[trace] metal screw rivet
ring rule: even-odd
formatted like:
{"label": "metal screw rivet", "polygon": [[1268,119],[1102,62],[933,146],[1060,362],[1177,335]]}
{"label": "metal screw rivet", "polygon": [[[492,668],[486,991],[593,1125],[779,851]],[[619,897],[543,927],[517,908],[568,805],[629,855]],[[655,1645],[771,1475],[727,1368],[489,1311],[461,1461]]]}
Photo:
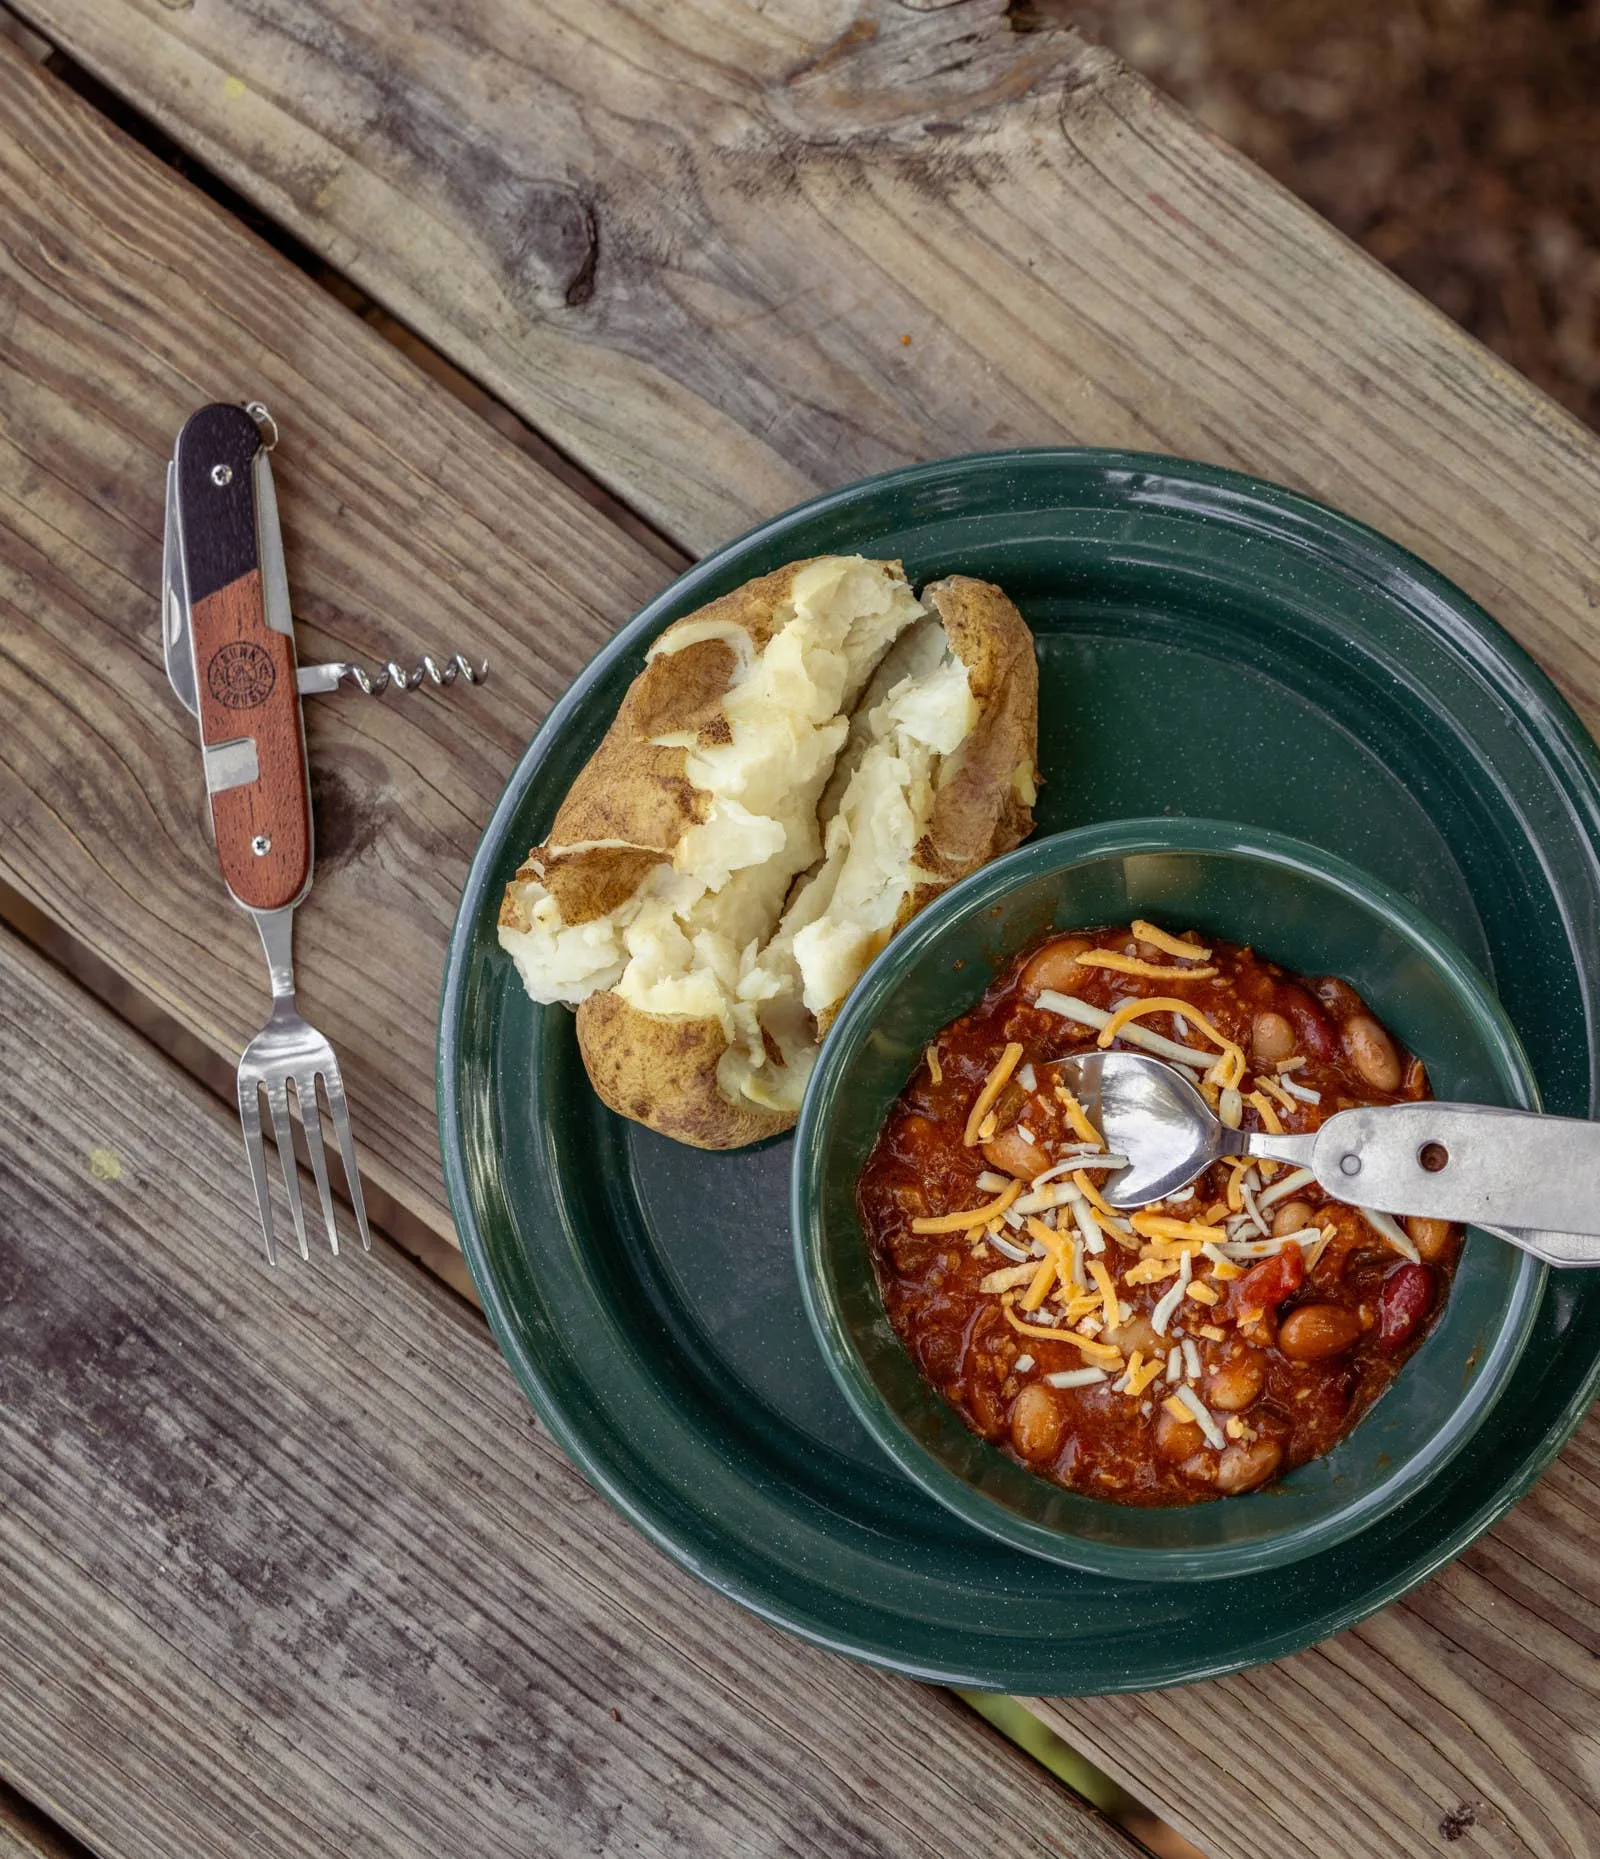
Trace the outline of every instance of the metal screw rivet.
{"label": "metal screw rivet", "polygon": [[1421,1167],[1428,1172],[1439,1172],[1447,1166],[1449,1161],[1449,1153],[1445,1145],[1436,1141],[1429,1141],[1420,1148],[1418,1159]]}
{"label": "metal screw rivet", "polygon": [[210,476],[214,485],[220,488],[230,483],[233,475],[231,467],[224,463],[219,463],[213,466]]}
{"label": "metal screw rivet", "polygon": [[263,834],[258,834],[251,841],[252,852],[259,857],[265,856],[271,849],[272,842],[270,836]]}
{"label": "metal screw rivet", "polygon": [[1340,1158],[1340,1168],[1342,1173],[1348,1176],[1354,1176],[1361,1171],[1362,1164],[1360,1156],[1352,1153],[1347,1153]]}

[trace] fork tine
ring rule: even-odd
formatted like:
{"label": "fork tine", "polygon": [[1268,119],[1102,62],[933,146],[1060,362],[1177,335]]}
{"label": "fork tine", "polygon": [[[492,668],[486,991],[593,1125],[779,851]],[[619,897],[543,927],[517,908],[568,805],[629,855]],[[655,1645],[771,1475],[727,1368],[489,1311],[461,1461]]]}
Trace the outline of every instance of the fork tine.
{"label": "fork tine", "polygon": [[320,1199],[331,1250],[337,1257],[339,1246],[335,1207],[328,1180],[315,1073],[310,1070],[295,1074],[294,1081],[301,1122]]}
{"label": "fork tine", "polygon": [[237,1083],[238,1104],[247,1157],[253,1183],[268,1264],[275,1264],[273,1224],[259,1105],[259,1081],[240,1074]]}
{"label": "fork tine", "polygon": [[330,1049],[322,1068],[322,1076],[335,1129],[351,1202],[364,1249],[370,1252],[370,1235],[348,1114],[345,1092],[339,1067]]}
{"label": "fork tine", "polygon": [[310,1256],[298,1179],[298,1167],[293,1146],[292,1127],[285,1082],[279,1078],[266,1083],[267,1096],[292,1219],[302,1259],[308,1260]]}

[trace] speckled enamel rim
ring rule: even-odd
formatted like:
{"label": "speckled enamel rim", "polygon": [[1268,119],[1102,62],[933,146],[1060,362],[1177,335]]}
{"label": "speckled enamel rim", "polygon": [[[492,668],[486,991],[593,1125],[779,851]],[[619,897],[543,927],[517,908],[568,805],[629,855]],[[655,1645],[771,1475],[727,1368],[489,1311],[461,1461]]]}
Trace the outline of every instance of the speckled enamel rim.
{"label": "speckled enamel rim", "polygon": [[1210,1579],[1255,1574],[1325,1550],[1374,1525],[1447,1465],[1482,1427],[1527,1346],[1548,1268],[1523,1254],[1501,1322],[1469,1394],[1441,1430],[1376,1483],[1331,1514],[1263,1539],[1205,1548],[1130,1547],[1083,1538],[1024,1517],[964,1481],[910,1433],[872,1376],[841,1310],[829,1259],[822,1208],[827,1134],[851,1068],[891,992],[905,971],[933,959],[947,934],[1032,880],[1105,860],[1149,854],[1209,853],[1278,866],[1341,894],[1403,940],[1444,980],[1469,1019],[1513,1105],[1539,1108],[1538,1086],[1516,1030],[1484,980],[1451,940],[1393,888],[1301,840],[1223,821],[1138,819],[1090,826],[1029,843],[978,872],[931,903],[880,954],[851,994],[832,1028],[808,1087],[796,1133],[790,1212],[805,1307],[828,1365],[856,1415],[898,1467],[928,1493],[975,1527],[1036,1555],[1101,1575],[1143,1580]]}

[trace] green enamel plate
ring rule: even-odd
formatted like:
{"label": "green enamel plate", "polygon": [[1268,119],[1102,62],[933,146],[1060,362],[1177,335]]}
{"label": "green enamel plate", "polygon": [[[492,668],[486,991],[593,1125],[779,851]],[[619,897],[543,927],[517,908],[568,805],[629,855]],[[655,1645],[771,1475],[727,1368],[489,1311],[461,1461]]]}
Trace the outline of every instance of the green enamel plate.
{"label": "green enamel plate", "polygon": [[834,1649],[931,1679],[986,1689],[1092,1693],[1170,1685],[1287,1654],[1369,1615],[1455,1555],[1524,1492],[1570,1434],[1600,1384],[1600,1275],[1550,1273],[1517,1371],[1466,1449],[1375,1527],[1258,1580],[1224,1585],[1115,1579],[1055,1565],[984,1535],[907,1481],[857,1422],[820,1357],[801,1306],[788,1220],[791,1141],[717,1157],[679,1147],[608,1115],[588,1090],[567,1011],[530,1004],[494,937],[500,892],[606,728],[654,636],[674,618],[785,560],[831,551],[902,557],[914,582],[957,571],[1000,582],[1035,629],[1041,670],[1041,833],[1132,817],[1221,817],[1305,839],[1383,880],[1441,927],[1493,983],[1530,1055],[1547,1109],[1591,1115],[1600,1074],[1592,964],[1600,938],[1600,759],[1573,713],[1525,654],[1461,592],[1382,536],[1310,500],[1235,474],[1150,455],[1057,450],[973,456],[870,479],[781,516],[699,564],[626,626],[553,710],[506,789],[470,871],[449,954],[438,1052],[445,1175],[464,1250],[500,1346],[541,1416],[593,1483],[682,1564],[759,1614]]}

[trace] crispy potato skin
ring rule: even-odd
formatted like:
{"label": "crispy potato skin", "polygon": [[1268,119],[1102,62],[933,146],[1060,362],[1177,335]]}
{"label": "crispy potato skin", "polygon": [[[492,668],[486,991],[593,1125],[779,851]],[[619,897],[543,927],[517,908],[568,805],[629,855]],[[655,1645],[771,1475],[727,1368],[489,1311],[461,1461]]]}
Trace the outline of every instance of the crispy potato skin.
{"label": "crispy potato skin", "polygon": [[798,561],[735,590],[663,630],[655,655],[634,679],[609,730],[563,800],[545,845],[534,848],[504,895],[498,922],[515,931],[529,927],[516,881],[538,876],[556,900],[566,924],[577,925],[603,917],[633,894],[651,868],[667,862],[685,832],[705,817],[709,797],[686,779],[687,749],[656,746],[661,735],[690,733],[706,748],[730,739],[722,704],[740,662],[732,645],[707,639],[672,653],[658,650],[682,627],[712,621],[739,627],[759,654],[777,629],[777,614],[807,561]]}
{"label": "crispy potato skin", "polygon": [[610,1109],[678,1141],[703,1149],[722,1150],[748,1145],[793,1127],[795,1115],[766,1111],[750,1103],[731,1104],[718,1087],[717,1067],[727,1043],[717,1020],[669,1020],[638,1011],[613,990],[593,995],[576,1009],[579,1048],[595,1091]]}
{"label": "crispy potato skin", "polygon": [[[573,926],[602,917],[630,897],[654,866],[668,862],[684,832],[703,818],[708,797],[686,779],[687,750],[656,746],[663,734],[690,734],[704,747],[729,739],[722,703],[739,664],[733,647],[716,639],[653,657],[633,682],[610,729],[562,802],[545,845],[534,848],[504,895],[499,921],[515,931],[529,928],[517,881],[538,876]],[[1032,829],[1031,799],[1036,786],[1038,682],[1032,635],[1014,605],[996,586],[956,575],[924,589],[968,675],[981,716],[943,780],[915,862],[929,877],[906,894],[893,927],[896,931],[940,891],[1021,842]],[[671,1020],[641,1012],[612,991],[592,995],[576,1011],[580,1050],[593,1087],[610,1109],[674,1139],[706,1150],[742,1147],[792,1127],[794,1115],[727,1100],[716,1079],[726,1041],[717,1020]],[[740,627],[759,653],[777,631],[777,616],[805,562],[801,560],[733,591],[665,630],[716,620]],[[824,1034],[837,1009],[820,1015],[817,1033]]]}

